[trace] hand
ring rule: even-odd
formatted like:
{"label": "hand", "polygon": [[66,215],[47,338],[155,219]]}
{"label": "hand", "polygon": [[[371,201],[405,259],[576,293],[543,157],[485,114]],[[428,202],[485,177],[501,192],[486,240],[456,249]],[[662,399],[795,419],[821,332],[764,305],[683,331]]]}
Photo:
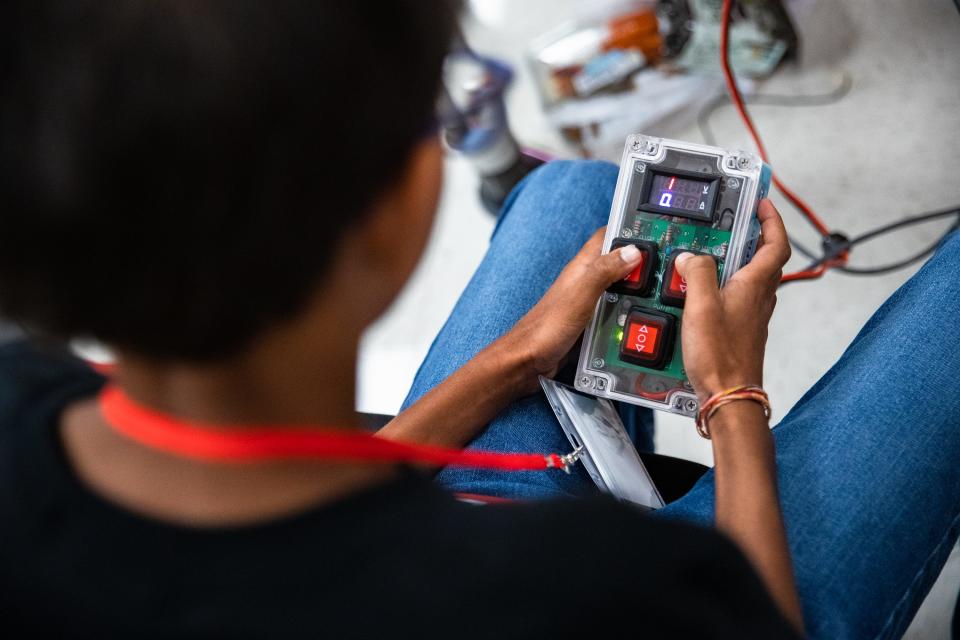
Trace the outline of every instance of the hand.
{"label": "hand", "polygon": [[686,253],[677,257],[675,264],[679,274],[688,282],[682,324],[682,345],[685,370],[701,401],[722,390],[744,384],[762,384],[763,362],[768,324],[776,302],[776,293],[784,266],[791,254],[786,232],[781,218],[769,199],[760,203],[758,214],[761,225],[761,243],[751,262],[732,276],[722,290],[718,288],[715,263],[713,258]]}
{"label": "hand", "polygon": [[605,226],[594,234],[565,268],[541,300],[526,314],[504,338],[509,348],[522,354],[529,374],[525,390],[531,392],[539,388],[538,375],[553,377],[561,367],[586,326],[595,308],[597,300],[611,284],[626,277],[640,262],[641,254],[632,244],[601,255]]}

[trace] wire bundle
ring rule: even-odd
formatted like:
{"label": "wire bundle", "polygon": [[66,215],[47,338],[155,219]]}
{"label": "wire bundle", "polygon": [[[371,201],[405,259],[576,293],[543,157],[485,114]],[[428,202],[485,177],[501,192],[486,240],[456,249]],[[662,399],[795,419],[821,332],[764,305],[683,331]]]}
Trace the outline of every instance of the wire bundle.
{"label": "wire bundle", "polygon": [[[772,179],[773,184],[796,209],[805,217],[821,236],[821,254],[817,254],[791,239],[791,243],[803,254],[813,260],[809,265],[800,271],[783,275],[781,283],[818,278],[829,269],[836,269],[851,275],[878,275],[908,266],[933,253],[945,236],[960,227],[960,206],[955,206],[942,210],[911,216],[877,228],[850,239],[846,235],[831,231],[807,203],[781,181],[774,172]],[[848,261],[851,249],[857,245],[880,236],[905,227],[948,216],[957,216],[957,221],[932,243],[921,251],[901,261],[877,267],[850,267]],[[729,35],[732,0],[723,0],[721,13],[720,54],[721,66],[730,98],[763,160],[770,164],[764,144],[747,110],[745,101],[736,84],[729,63]],[[845,95],[851,86],[848,75],[841,86],[829,95],[791,98],[782,96],[758,96],[758,101],[770,104],[827,104]],[[709,142],[707,118],[721,104],[715,100],[703,110],[698,119],[701,130]]]}

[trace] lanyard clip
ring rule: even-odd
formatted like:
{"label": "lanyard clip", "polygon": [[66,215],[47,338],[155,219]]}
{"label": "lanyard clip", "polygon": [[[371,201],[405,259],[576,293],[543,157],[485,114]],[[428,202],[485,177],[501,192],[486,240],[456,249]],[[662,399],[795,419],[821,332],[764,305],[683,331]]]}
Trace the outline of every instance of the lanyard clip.
{"label": "lanyard clip", "polygon": [[561,468],[565,473],[570,474],[570,467],[578,461],[583,450],[583,446],[578,446],[571,453],[558,456],[555,454],[547,457],[547,468]]}

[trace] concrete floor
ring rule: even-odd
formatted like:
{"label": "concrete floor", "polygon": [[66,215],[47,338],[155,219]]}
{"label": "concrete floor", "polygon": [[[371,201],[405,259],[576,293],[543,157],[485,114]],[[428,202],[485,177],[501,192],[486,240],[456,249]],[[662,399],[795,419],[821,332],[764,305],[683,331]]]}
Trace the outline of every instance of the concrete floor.
{"label": "concrete floor", "polygon": [[[950,0],[803,0],[791,3],[803,44],[799,62],[783,68],[761,87],[764,92],[783,94],[821,93],[833,87],[842,72],[854,79],[851,93],[835,105],[811,108],[755,107],[751,108],[780,178],[800,192],[829,224],[852,235],[889,220],[960,203],[960,182],[956,177],[960,159],[960,15]],[[452,156],[446,160],[446,184],[433,237],[417,273],[390,312],[367,333],[360,355],[358,406],[362,411],[396,412],[425,353],[482,256],[493,222],[476,201],[476,178],[464,160]],[[857,278],[832,273],[818,282],[794,284],[783,288],[771,327],[765,378],[777,416],[782,416],[833,363],[875,308],[916,269],[910,269],[881,277]],[[507,100],[513,127],[521,143],[570,157],[572,152],[545,122],[524,58],[526,44],[587,4],[570,0],[474,0],[464,28],[474,49],[511,62],[518,74]],[[960,554],[956,553],[905,638],[947,638],[950,608],[960,587]],[[946,227],[942,222],[919,226],[857,249],[855,264],[888,263],[930,242]],[[698,438],[688,420],[663,414],[658,415],[657,448],[661,452],[711,464],[709,443]],[[731,108],[721,109],[713,118],[714,132],[722,145],[749,147],[748,137]],[[643,133],[701,142],[700,134],[689,119],[651,127]],[[803,220],[775,196],[792,235],[813,247],[816,238]],[[802,259],[795,257],[791,266],[802,267]]]}

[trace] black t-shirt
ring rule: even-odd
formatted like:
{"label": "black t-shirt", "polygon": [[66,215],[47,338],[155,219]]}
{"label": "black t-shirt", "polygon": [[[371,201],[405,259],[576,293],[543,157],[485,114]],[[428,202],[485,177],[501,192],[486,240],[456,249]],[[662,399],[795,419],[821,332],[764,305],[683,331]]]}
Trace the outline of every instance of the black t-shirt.
{"label": "black t-shirt", "polygon": [[412,471],[397,481],[300,514],[254,526],[223,529],[194,529],[151,521],[106,502],[80,485],[66,462],[56,426],[63,406],[98,391],[104,380],[73,357],[21,343],[0,348],[0,627],[73,635],[380,638],[569,637],[620,630],[631,637],[781,638],[794,636],[742,555],[730,542],[713,531],[650,517],[607,499],[571,500],[519,505],[475,506],[462,503]]}

